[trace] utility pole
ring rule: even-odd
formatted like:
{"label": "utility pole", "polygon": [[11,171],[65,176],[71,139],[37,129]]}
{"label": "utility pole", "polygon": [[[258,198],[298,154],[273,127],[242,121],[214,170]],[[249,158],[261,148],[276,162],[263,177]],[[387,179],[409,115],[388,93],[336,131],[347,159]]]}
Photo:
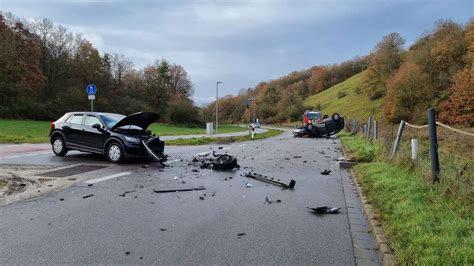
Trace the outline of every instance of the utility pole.
{"label": "utility pole", "polygon": [[218,96],[218,92],[219,84],[223,82],[218,81],[217,83],[216,81],[216,117],[215,134],[219,133],[218,132],[218,98],[219,100]]}

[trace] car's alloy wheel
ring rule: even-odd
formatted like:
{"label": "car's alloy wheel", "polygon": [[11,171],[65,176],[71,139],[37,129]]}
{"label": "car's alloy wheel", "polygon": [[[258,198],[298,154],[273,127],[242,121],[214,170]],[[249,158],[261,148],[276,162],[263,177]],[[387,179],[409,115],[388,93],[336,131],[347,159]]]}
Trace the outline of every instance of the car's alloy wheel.
{"label": "car's alloy wheel", "polygon": [[123,157],[123,152],[121,147],[119,143],[113,142],[115,143],[110,144],[107,149],[107,154],[106,152],[107,157],[110,162],[117,163],[121,161]]}
{"label": "car's alloy wheel", "polygon": [[64,156],[67,152],[63,138],[59,136],[58,136],[53,139],[52,146],[53,152],[58,156]]}

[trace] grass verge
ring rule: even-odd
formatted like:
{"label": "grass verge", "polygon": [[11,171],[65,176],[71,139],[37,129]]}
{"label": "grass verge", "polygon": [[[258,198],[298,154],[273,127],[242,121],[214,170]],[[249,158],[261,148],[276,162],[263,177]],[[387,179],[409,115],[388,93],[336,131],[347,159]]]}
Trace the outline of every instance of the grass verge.
{"label": "grass verge", "polygon": [[[0,120],[0,143],[48,143],[48,136],[50,129],[50,121],[19,120]],[[152,124],[149,128],[151,131],[161,136],[178,135],[206,134],[206,128],[200,128],[176,125],[162,124]],[[245,128],[234,125],[223,125],[219,127],[219,133],[225,133],[238,132],[248,130]]]}
{"label": "grass verge", "polygon": [[[472,190],[463,192],[451,193],[452,189],[460,185],[459,180],[453,180],[448,173],[444,173],[444,179],[439,183],[432,184],[419,172],[425,167],[427,162],[421,162],[417,168],[409,167],[398,160],[390,160],[385,158],[379,144],[372,144],[363,137],[341,134],[340,137],[343,144],[350,157],[357,159],[361,158],[368,162],[357,165],[354,169],[370,202],[377,209],[384,231],[389,239],[391,247],[399,264],[443,265],[460,264],[474,265],[474,242],[472,234],[473,227],[472,220],[473,207],[472,202]],[[449,158],[444,158],[444,165],[448,166],[450,164]],[[467,198],[465,193],[471,196]],[[450,171],[448,167],[445,171]]]}
{"label": "grass verge", "polygon": [[[174,145],[178,146],[191,145],[201,145],[213,143],[230,143],[235,142],[250,141],[252,140],[248,134],[243,136],[223,137],[210,137],[198,138],[182,139],[170,140],[166,141],[166,145]],[[263,133],[255,134],[254,140],[257,140],[272,137],[280,134],[284,131],[273,129],[269,129],[268,131]]]}

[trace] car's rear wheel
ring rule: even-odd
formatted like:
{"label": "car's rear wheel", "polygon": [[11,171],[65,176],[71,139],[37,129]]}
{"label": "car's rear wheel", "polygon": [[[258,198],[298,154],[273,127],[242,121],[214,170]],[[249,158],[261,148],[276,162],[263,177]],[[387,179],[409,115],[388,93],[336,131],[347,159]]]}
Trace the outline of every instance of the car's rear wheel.
{"label": "car's rear wheel", "polygon": [[339,114],[338,113],[334,113],[332,116],[332,120],[335,122],[339,122],[340,118],[341,118]]}
{"label": "car's rear wheel", "polygon": [[124,157],[124,154],[123,149],[121,144],[115,141],[113,142],[111,142],[107,147],[106,152],[106,156],[109,161],[113,163],[118,163],[122,161]]}
{"label": "car's rear wheel", "polygon": [[55,136],[52,141],[52,149],[55,155],[60,156],[64,156],[68,152],[68,148],[67,150],[64,139],[60,136]]}
{"label": "car's rear wheel", "polygon": [[311,132],[312,131],[314,127],[313,124],[309,123],[308,123],[305,127],[308,132]]}

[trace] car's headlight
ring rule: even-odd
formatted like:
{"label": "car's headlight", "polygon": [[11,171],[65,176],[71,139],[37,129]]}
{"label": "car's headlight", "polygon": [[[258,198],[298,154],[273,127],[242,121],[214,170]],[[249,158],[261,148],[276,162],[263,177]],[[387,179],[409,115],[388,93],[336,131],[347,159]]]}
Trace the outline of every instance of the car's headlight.
{"label": "car's headlight", "polygon": [[140,143],[140,139],[138,138],[125,136],[125,140],[128,142],[132,143],[136,143],[136,144]]}

